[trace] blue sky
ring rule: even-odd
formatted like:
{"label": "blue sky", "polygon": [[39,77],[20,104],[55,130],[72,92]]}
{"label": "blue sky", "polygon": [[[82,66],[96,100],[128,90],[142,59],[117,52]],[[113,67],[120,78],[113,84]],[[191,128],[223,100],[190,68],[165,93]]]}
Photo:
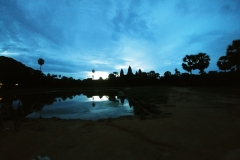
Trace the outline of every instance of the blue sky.
{"label": "blue sky", "polygon": [[[196,54],[200,52],[206,53],[211,57],[210,65],[206,71],[213,70],[218,70],[216,63],[219,57],[225,54],[227,46],[233,42],[231,40],[240,39],[240,1],[238,0],[170,0],[37,0],[0,0],[0,55],[13,58],[32,68],[36,69],[40,68],[37,62],[38,58],[42,58],[46,61],[41,70],[46,74],[48,73],[71,77],[78,79],[92,78],[92,69],[95,69],[95,78],[101,76],[105,78],[111,73],[115,71],[120,72],[121,67],[126,75],[129,64],[131,66],[134,73],[140,69],[145,72],[153,70],[163,75],[165,71],[170,71],[173,73],[176,67],[182,72],[186,72],[182,69],[182,58],[188,54]],[[198,73],[198,70],[192,73]]]}

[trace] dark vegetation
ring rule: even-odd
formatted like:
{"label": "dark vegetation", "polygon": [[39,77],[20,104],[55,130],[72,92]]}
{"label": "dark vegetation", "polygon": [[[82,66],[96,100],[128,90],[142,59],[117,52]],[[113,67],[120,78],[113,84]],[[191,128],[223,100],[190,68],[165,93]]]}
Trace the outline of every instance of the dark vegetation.
{"label": "dark vegetation", "polygon": [[[101,99],[104,95],[108,96],[110,102],[111,101],[120,101],[121,104],[123,104],[126,97],[124,96],[117,96],[118,94],[117,90],[109,89],[94,90],[84,89],[79,90],[65,89],[60,89],[52,91],[46,90],[30,91],[22,92],[22,91],[11,93],[13,92],[6,92],[3,94],[0,93],[1,101],[1,105],[8,110],[8,114],[4,114],[4,119],[9,120],[13,118],[13,111],[12,107],[8,106],[10,105],[14,95],[16,95],[19,97],[21,97],[21,101],[24,102],[23,113],[23,118],[34,111],[41,113],[42,108],[47,105],[50,105],[56,102],[62,102],[68,99],[73,99],[75,96],[84,95],[89,98],[93,98],[91,97],[98,95]],[[96,103],[98,102],[93,102]]]}
{"label": "dark vegetation", "polygon": [[[90,78],[82,80],[76,80],[71,77],[64,76],[51,74],[49,73],[46,75],[42,73],[41,68],[45,61],[41,58],[37,61],[40,66],[40,70],[36,70],[26,66],[20,62],[8,57],[0,56],[0,83],[1,91],[12,89],[26,89],[47,88],[92,87],[112,87],[135,86],[167,85],[174,86],[181,86],[226,85],[232,85],[239,84],[240,80],[240,40],[234,40],[231,45],[227,47],[226,55],[220,57],[216,65],[217,65],[222,72],[210,71],[207,74],[204,70],[209,66],[210,62],[210,57],[205,53],[200,53],[193,55],[186,55],[183,59],[182,68],[189,73],[180,73],[177,68],[175,70],[173,74],[169,71],[166,71],[163,76],[162,76],[154,71],[146,72],[142,72],[140,68],[134,75],[130,65],[126,74],[124,74],[122,68],[119,73],[117,72],[110,73],[108,79],[104,80],[101,78],[98,80],[93,80]],[[192,74],[192,70],[199,70],[199,74]],[[92,70],[93,78],[95,70]]]}
{"label": "dark vegetation", "polygon": [[126,95],[128,98],[129,104],[130,106],[134,106],[134,113],[135,115],[139,115],[141,119],[151,118],[166,117],[172,116],[172,114],[170,113],[161,111],[156,105],[161,104],[167,104],[168,100],[168,97],[169,87],[165,87],[147,86],[145,87],[132,87],[131,89],[125,88],[123,90]]}
{"label": "dark vegetation", "polygon": [[[8,103],[12,101],[13,95],[19,95],[24,103],[24,112],[25,116],[34,111],[41,111],[45,105],[49,105],[57,101],[65,101],[67,98],[72,99],[75,95],[83,94],[90,98],[94,95],[108,95],[110,101],[116,101],[117,89],[113,90],[110,88],[122,88],[122,90],[126,95],[118,98],[122,104],[127,96],[129,103],[130,107],[134,106],[135,115],[139,115],[143,117],[149,116],[153,117],[166,116],[171,116],[171,113],[164,113],[156,108],[155,104],[166,104],[168,100],[168,86],[191,86],[192,89],[203,90],[209,93],[226,93],[228,87],[223,87],[231,85],[236,88],[235,93],[239,96],[240,68],[240,40],[235,40],[227,48],[226,55],[220,57],[216,65],[223,72],[211,71],[207,73],[204,70],[210,65],[210,57],[205,53],[200,53],[193,55],[186,55],[183,59],[182,67],[189,73],[182,73],[176,68],[173,73],[166,71],[163,76],[162,76],[154,71],[146,72],[142,72],[141,69],[133,73],[131,66],[129,66],[126,75],[121,68],[119,75],[116,71],[109,74],[108,79],[104,80],[101,78],[98,80],[93,80],[95,71],[94,69],[92,70],[93,76],[92,78],[81,80],[77,80],[65,76],[50,74],[45,75],[42,71],[42,65],[44,65],[44,60],[40,57],[37,62],[40,66],[39,71],[26,66],[20,62],[8,57],[0,56],[0,95],[3,100],[2,103]],[[192,74],[192,70],[199,70],[199,74]],[[11,119],[11,114],[6,114],[6,119]],[[217,91],[215,86],[220,86]],[[101,91],[97,89],[101,87]],[[131,89],[126,88],[131,87]]]}

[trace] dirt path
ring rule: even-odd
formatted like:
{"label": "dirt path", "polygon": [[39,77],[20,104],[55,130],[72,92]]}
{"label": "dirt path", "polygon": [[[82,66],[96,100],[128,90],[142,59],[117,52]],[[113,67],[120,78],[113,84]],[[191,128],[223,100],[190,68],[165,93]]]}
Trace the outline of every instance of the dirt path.
{"label": "dirt path", "polygon": [[21,131],[17,132],[13,131],[13,122],[6,122],[5,125],[11,129],[7,131],[0,131],[0,159],[6,160],[17,159],[31,160],[35,157],[40,156],[47,156],[54,160],[103,159],[168,159],[173,160],[178,159],[186,160],[229,159],[240,158],[240,119],[239,108],[240,100],[234,97],[229,97],[211,94],[201,93],[184,88],[179,88],[173,87],[169,93],[169,100],[168,104],[156,104],[162,111],[172,113],[170,117],[140,120],[140,117],[124,117],[114,120],[96,121],[65,120],[49,119],[28,119],[23,122]]}

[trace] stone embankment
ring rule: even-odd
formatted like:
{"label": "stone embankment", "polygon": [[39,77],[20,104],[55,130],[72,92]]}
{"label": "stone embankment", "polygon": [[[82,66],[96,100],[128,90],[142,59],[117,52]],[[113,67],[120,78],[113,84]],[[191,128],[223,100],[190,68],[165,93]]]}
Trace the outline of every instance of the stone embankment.
{"label": "stone embankment", "polygon": [[119,91],[120,93],[125,95],[127,98],[129,102],[129,106],[130,105],[134,106],[135,114],[135,116],[140,116],[141,119],[150,119],[152,118],[165,117],[170,115],[167,113],[162,112],[160,109],[161,108],[157,106],[153,103],[151,103],[147,102],[140,98],[135,95],[131,94],[128,90],[129,89],[121,89],[123,90]]}

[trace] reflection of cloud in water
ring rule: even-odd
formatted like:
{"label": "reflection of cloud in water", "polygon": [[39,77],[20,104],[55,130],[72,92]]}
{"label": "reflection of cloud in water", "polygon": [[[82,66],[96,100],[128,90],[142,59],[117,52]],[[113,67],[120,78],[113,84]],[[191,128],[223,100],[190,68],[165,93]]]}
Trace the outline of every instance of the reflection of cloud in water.
{"label": "reflection of cloud in water", "polygon": [[87,98],[90,100],[88,101],[93,101],[94,99],[94,102],[99,101],[108,101],[108,97],[106,96],[102,96],[101,98],[98,96],[92,96],[92,98]]}
{"label": "reflection of cloud in water", "polygon": [[94,102],[96,103],[95,107],[97,108],[101,108],[106,106],[111,107],[119,107],[120,105],[120,103],[118,102],[104,101],[99,103],[98,102]]}
{"label": "reflection of cloud in water", "polygon": [[[70,100],[70,99],[65,100],[67,101],[56,102],[50,105],[44,106],[41,112],[41,113],[42,117],[45,118],[58,117],[64,119],[78,119],[95,120],[103,118],[116,118],[120,116],[130,115],[134,115],[134,113],[133,108],[130,108],[127,100],[125,100],[123,105],[118,101],[120,100],[114,101],[109,101],[107,96],[103,96],[100,100],[99,96],[94,96],[94,101],[95,105],[94,107],[92,106],[93,100],[92,98],[87,98],[87,97],[83,95],[78,95],[80,96],[76,96]],[[40,112],[34,112],[26,117],[30,118],[38,118],[40,113]]]}

